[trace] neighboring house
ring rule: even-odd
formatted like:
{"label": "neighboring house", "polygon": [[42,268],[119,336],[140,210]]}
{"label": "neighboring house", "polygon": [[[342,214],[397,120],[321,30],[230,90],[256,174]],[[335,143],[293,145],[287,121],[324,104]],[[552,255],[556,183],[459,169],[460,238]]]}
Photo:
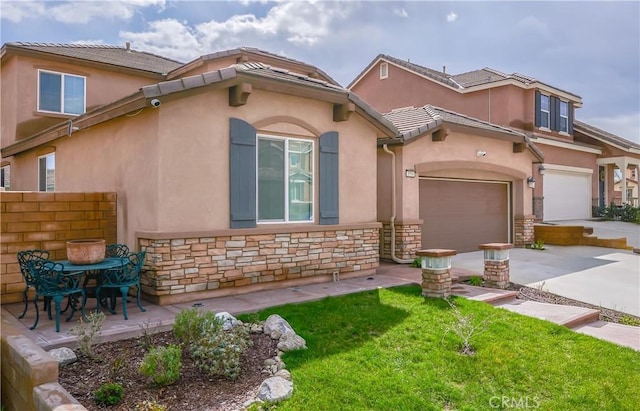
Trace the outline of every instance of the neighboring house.
{"label": "neighboring house", "polygon": [[[434,105],[525,134],[543,152],[544,160],[534,162],[529,173],[536,182],[533,192],[533,213],[537,221],[588,218],[598,201],[608,201],[607,196],[613,189],[613,170],[616,166],[622,169],[640,166],[640,149],[638,145],[576,121],[574,111],[582,105],[582,99],[577,95],[518,73],[507,74],[488,68],[455,75],[431,69],[386,55],[378,55],[347,87],[377,110],[384,112],[407,106]],[[604,179],[609,192],[600,184],[600,176]],[[461,155],[458,161],[466,161]],[[600,173],[600,166],[606,171]]]}
{"label": "neighboring house", "polygon": [[[244,291],[279,281],[319,281],[323,275],[366,273],[378,267],[380,225],[377,221],[376,177],[376,141],[398,135],[395,126],[319,70],[304,64],[252,49],[239,49],[207,56],[147,78],[129,77],[119,65],[114,74],[112,68],[132,51],[127,48],[104,48],[115,54],[98,63],[79,54],[77,50],[96,50],[91,46],[48,45],[33,54],[29,44],[5,45],[2,56],[2,84],[15,81],[14,87],[3,92],[2,158],[11,164],[11,190],[42,190],[42,179],[59,191],[113,191],[117,192],[118,240],[147,251],[146,271],[143,276],[143,291],[161,304],[235,292],[231,287],[249,286]],[[88,109],[69,115],[38,111],[38,67],[51,67],[58,73],[84,73]],[[26,133],[22,126],[29,116],[54,122]],[[100,103],[88,97],[108,88],[121,90]],[[5,109],[10,106],[12,120],[4,123]],[[46,162],[46,154],[55,155],[55,167]],[[18,101],[17,90],[33,90]],[[59,61],[58,54],[75,54]]]}

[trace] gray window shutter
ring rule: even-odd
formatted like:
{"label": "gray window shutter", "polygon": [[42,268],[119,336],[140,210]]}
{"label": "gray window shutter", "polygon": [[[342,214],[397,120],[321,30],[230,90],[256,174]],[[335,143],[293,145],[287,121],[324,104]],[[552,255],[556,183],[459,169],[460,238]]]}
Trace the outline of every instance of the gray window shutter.
{"label": "gray window shutter", "polygon": [[230,117],[230,228],[252,228],[256,227],[256,129],[244,120]]}
{"label": "gray window shutter", "polygon": [[539,91],[535,91],[535,125],[536,127],[540,127],[541,123],[541,94]]}
{"label": "gray window shutter", "polygon": [[555,97],[551,96],[550,99],[550,130],[558,131],[560,127],[560,114],[559,99]]}
{"label": "gray window shutter", "polygon": [[338,132],[333,131],[325,133],[320,136],[319,143],[320,148],[319,153],[319,223],[324,225],[339,224],[339,162],[338,158],[339,152],[339,137]]}
{"label": "gray window shutter", "polygon": [[572,135],[573,133],[573,129],[574,111],[574,107],[572,103],[569,103],[568,106],[568,133]]}

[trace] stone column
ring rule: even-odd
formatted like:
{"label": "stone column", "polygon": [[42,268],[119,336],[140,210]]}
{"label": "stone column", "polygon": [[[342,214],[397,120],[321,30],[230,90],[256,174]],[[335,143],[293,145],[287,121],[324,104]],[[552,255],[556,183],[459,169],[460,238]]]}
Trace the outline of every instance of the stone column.
{"label": "stone column", "polygon": [[510,285],[509,262],[509,249],[513,248],[513,245],[508,243],[487,243],[479,246],[479,249],[484,250],[484,281],[490,286],[505,289]]}
{"label": "stone column", "polygon": [[451,276],[450,272],[451,266],[451,256],[458,254],[455,250],[441,249],[419,250],[416,255],[421,258],[422,280],[422,295],[426,297],[443,298],[448,297],[451,293]]}

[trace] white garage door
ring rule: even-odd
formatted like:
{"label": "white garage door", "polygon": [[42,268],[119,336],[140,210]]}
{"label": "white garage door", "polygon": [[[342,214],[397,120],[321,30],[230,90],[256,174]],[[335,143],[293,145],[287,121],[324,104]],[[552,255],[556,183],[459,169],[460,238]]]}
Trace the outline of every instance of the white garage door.
{"label": "white garage door", "polygon": [[544,200],[544,221],[583,219],[591,217],[591,174],[587,173],[561,170],[550,170],[548,166],[544,176],[543,192]]}

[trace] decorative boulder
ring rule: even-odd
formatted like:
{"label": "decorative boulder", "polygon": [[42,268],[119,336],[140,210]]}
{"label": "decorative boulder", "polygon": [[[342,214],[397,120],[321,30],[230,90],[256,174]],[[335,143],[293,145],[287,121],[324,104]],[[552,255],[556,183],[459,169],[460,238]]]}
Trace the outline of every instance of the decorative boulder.
{"label": "decorative boulder", "polygon": [[53,349],[47,352],[49,355],[58,361],[59,366],[64,366],[73,363],[77,361],[77,357],[73,350],[67,347],[60,347],[62,348]]}
{"label": "decorative boulder", "polygon": [[277,345],[277,348],[282,351],[285,352],[303,349],[306,349],[306,341],[301,337],[293,332],[288,332],[281,336]]}
{"label": "decorative boulder", "polygon": [[228,331],[237,326],[238,325],[238,321],[234,316],[227,312],[220,312],[215,314],[215,317],[222,320],[223,322],[223,329],[224,331]]}
{"label": "decorative boulder", "polygon": [[264,324],[263,329],[264,334],[270,335],[272,339],[280,339],[282,335],[289,333],[295,333],[293,329],[288,322],[278,315],[275,314],[268,317]]}
{"label": "decorative boulder", "polygon": [[270,377],[263,381],[258,390],[258,399],[269,403],[275,403],[289,398],[293,392],[293,383],[282,377]]}

